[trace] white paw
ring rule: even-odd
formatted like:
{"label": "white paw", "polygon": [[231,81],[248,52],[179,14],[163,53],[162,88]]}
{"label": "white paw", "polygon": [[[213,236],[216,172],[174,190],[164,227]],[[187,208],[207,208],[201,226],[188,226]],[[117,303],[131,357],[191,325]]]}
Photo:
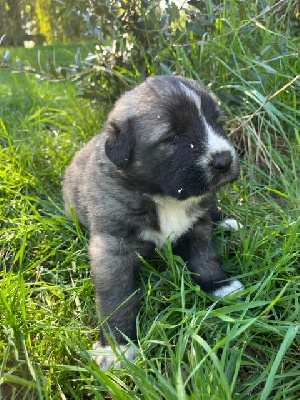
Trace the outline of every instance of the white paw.
{"label": "white paw", "polygon": [[[119,356],[115,354],[111,346],[102,346],[97,340],[93,346],[93,359],[102,371],[107,371],[113,366],[117,368],[122,367],[124,363],[121,361]],[[136,352],[133,346],[129,346],[120,345],[119,348],[120,352],[130,361],[134,361],[135,359]],[[94,354],[97,352],[99,354]]]}
{"label": "white paw", "polygon": [[244,287],[242,283],[238,280],[235,280],[228,283],[212,292],[213,295],[221,298],[226,296],[232,293],[239,291],[244,290]]}
{"label": "white paw", "polygon": [[218,224],[218,227],[227,229],[231,229],[237,231],[242,228],[243,228],[243,225],[238,222],[238,221],[233,218],[226,218],[225,220]]}

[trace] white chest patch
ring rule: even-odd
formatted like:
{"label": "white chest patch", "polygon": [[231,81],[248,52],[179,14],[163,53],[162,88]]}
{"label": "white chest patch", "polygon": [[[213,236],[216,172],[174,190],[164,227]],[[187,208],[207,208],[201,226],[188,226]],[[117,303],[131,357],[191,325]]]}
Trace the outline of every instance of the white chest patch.
{"label": "white chest patch", "polygon": [[145,229],[141,234],[141,239],[153,242],[159,247],[162,247],[168,237],[173,242],[175,242],[185,233],[189,230],[199,217],[201,217],[205,212],[205,210],[197,207],[194,211],[192,206],[201,201],[203,197],[197,197],[181,201],[168,197],[165,198],[156,196],[154,200],[157,206],[157,211],[159,222],[159,230],[149,229]]}

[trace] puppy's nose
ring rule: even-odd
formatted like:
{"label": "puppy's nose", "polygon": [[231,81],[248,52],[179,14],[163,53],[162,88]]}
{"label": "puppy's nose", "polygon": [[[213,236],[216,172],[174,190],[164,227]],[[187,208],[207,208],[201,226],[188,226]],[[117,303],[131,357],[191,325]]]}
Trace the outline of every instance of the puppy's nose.
{"label": "puppy's nose", "polygon": [[231,151],[223,151],[225,152],[218,153],[214,155],[213,155],[211,163],[212,167],[218,171],[223,172],[227,171],[230,167],[232,163],[232,156],[230,152]]}

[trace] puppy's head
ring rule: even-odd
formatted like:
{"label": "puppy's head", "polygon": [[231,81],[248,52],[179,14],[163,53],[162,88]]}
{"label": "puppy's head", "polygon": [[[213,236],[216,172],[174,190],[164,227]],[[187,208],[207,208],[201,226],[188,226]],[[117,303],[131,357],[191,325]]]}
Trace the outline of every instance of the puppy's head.
{"label": "puppy's head", "polygon": [[157,76],[149,78],[142,84],[122,96],[115,106],[109,117],[106,129],[106,142],[105,149],[107,157],[113,162],[126,183],[136,189],[152,195],[161,195],[170,196],[180,200],[203,195],[236,178],[238,174],[238,163],[235,151],[220,124],[221,114],[215,98],[196,82],[182,77],[168,76]]}

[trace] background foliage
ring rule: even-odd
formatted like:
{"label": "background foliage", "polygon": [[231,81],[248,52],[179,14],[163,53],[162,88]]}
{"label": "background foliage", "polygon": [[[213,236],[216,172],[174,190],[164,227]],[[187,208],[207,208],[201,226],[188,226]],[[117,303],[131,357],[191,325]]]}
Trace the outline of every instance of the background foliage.
{"label": "background foliage", "polygon": [[[7,399],[207,399],[298,399],[300,391],[299,376],[299,242],[299,164],[299,12],[296,1],[196,1],[159,3],[152,1],[59,1],[21,2],[21,26],[31,23],[29,34],[43,34],[50,45],[26,49],[19,47],[0,48],[0,204],[0,397]],[[138,317],[138,358],[134,364],[128,362],[118,375],[101,372],[91,360],[89,352],[101,321],[97,318],[86,250],[88,234],[77,225],[65,219],[61,197],[61,181],[65,168],[76,150],[101,129],[116,97],[149,75],[162,73],[178,73],[201,81],[218,95],[227,114],[227,129],[239,149],[241,157],[241,180],[220,193],[222,207],[237,218],[246,227],[228,237],[221,231],[216,236],[226,270],[241,279],[246,288],[242,296],[218,300],[203,292],[192,281],[182,261],[174,255],[168,242],[154,260],[144,260],[141,267],[141,311]],[[12,2],[3,2],[6,11],[0,15],[0,33],[15,38],[8,30]],[[54,42],[75,39],[66,29],[72,26],[85,41],[63,45]]]}
{"label": "background foliage", "polygon": [[[261,115],[266,113],[280,116],[272,141],[272,147],[282,146],[282,136],[289,135],[294,136],[293,121],[294,115],[282,104],[289,104],[294,101],[295,92],[288,87],[297,80],[299,69],[299,9],[296,1],[283,0],[276,2],[263,1],[247,2],[237,0],[233,1],[184,1],[180,3],[172,1],[162,2],[136,0],[132,1],[111,0],[102,2],[81,0],[77,2],[70,0],[65,3],[52,0],[44,0],[31,4],[31,18],[40,15],[35,25],[48,24],[52,37],[48,36],[48,41],[75,37],[65,28],[76,21],[76,30],[80,38],[84,34],[95,39],[95,48],[90,51],[87,57],[82,57],[79,45],[75,57],[75,62],[58,66],[55,53],[44,55],[41,51],[37,62],[22,60],[13,65],[8,54],[4,58],[2,64],[18,71],[25,71],[37,74],[43,79],[70,80],[76,82],[82,96],[93,101],[114,100],[125,90],[142,81],[149,75],[171,73],[182,74],[202,82],[210,87],[228,107],[227,111],[234,108],[236,114],[243,113],[244,102],[252,103],[252,113],[251,122],[258,126]],[[255,152],[256,161],[263,160],[271,167],[264,145],[259,142],[261,134],[251,136],[251,141],[246,140],[241,130],[234,126],[232,130],[238,146],[249,153]],[[270,96],[274,96],[272,106],[268,105]],[[282,90],[286,84],[288,90]],[[260,104],[262,109],[256,111]],[[262,125],[259,130],[264,131]]]}
{"label": "background foliage", "polygon": [[5,35],[2,39],[2,45],[22,46],[25,41],[32,41],[37,44],[45,43],[50,44],[54,42],[64,42],[72,40],[78,40],[82,37],[84,24],[77,18],[75,12],[66,19],[66,10],[65,5],[62,1],[52,0],[0,0],[0,38]]}

